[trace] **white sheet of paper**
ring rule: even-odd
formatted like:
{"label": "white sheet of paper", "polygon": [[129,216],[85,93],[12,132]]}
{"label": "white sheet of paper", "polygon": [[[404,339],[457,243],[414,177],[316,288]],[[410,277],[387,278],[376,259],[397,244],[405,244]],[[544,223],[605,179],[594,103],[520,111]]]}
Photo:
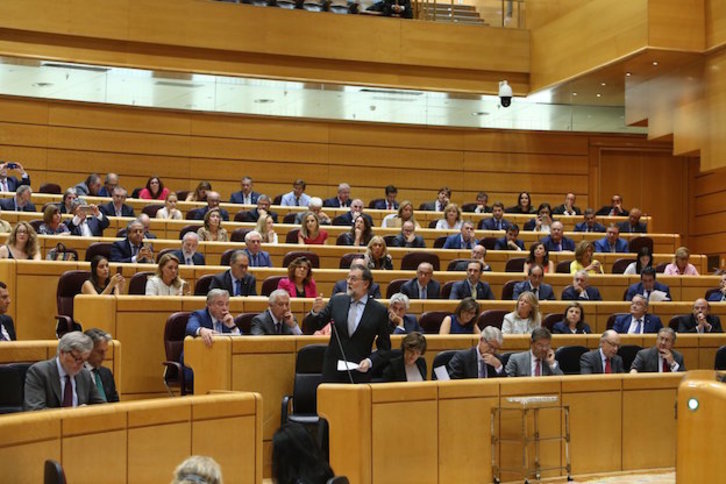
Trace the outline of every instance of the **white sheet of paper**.
{"label": "white sheet of paper", "polygon": [[442,366],[444,365],[434,368],[434,373],[436,376],[438,380],[443,381],[450,380],[449,374],[448,373],[446,367],[447,366]]}
{"label": "white sheet of paper", "polygon": [[346,366],[347,364],[347,369],[353,371],[353,370],[357,370],[359,368],[359,364],[351,362],[347,362],[343,360],[338,360],[337,365],[337,370],[340,371],[346,371]]}
{"label": "white sheet of paper", "polygon": [[652,291],[649,297],[649,301],[652,302],[671,301],[668,298],[666,293],[662,291],[657,290],[653,290],[655,291]]}

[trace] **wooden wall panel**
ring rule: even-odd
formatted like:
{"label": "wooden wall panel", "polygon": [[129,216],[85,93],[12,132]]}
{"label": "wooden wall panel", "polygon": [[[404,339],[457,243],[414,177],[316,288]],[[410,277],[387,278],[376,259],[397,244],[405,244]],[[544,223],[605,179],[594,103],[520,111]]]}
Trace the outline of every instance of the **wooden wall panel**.
{"label": "wooden wall panel", "polygon": [[705,0],[705,22],[706,40],[707,48],[714,48],[723,45],[726,41],[726,4],[719,0]]}
{"label": "wooden wall panel", "polygon": [[648,0],[648,45],[652,47],[670,49],[701,51],[705,48],[705,4],[707,0]]}

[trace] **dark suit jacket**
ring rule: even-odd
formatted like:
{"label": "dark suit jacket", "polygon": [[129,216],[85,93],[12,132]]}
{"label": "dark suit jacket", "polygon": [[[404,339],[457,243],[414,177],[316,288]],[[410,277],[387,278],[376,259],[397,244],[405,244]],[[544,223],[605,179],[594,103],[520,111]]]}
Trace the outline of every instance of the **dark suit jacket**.
{"label": "dark suit jacket", "polygon": [[415,316],[410,314],[405,314],[403,318],[403,324],[404,328],[402,329],[397,326],[395,326],[389,321],[389,331],[393,334],[407,334],[413,332],[418,332],[423,333],[424,331],[417,320]]}
{"label": "dark suit jacket", "polygon": [[420,209],[426,211],[436,211],[436,200],[429,202],[425,202],[421,204]]}
{"label": "dark suit jacket", "polygon": [[6,180],[7,180],[8,190],[10,192],[15,192],[20,185],[26,185],[31,186],[30,176],[26,173],[19,181],[16,177],[8,176]]}
{"label": "dark suit jacket", "polygon": [[[401,285],[400,292],[405,295],[410,299],[419,299],[420,294],[418,288],[417,278],[414,278]],[[440,299],[440,283],[432,279],[431,279],[426,288],[426,293],[427,299]]]}
{"label": "dark suit jacket", "polygon": [[17,339],[13,320],[10,316],[4,314],[0,316],[0,327],[4,327],[7,332],[9,336],[11,341],[15,341]]}
{"label": "dark suit jacket", "polygon": [[[449,299],[461,299],[472,296],[467,280],[455,282],[450,293]],[[488,283],[480,281],[477,284],[477,300],[485,299],[490,300],[494,300],[495,298]]]}
{"label": "dark suit jacket", "polygon": [[[231,194],[229,202],[231,203],[242,204],[244,203],[244,199],[242,191],[238,191]],[[260,195],[260,193],[252,191],[250,195],[251,204],[257,204],[258,199]]]}
{"label": "dark suit jacket", "polygon": [[[543,283],[541,283],[538,292],[538,300],[554,300],[556,299],[551,285]],[[516,284],[513,290],[513,300],[517,300],[521,293],[527,291],[531,291],[528,279]]]}
{"label": "dark suit jacket", "polygon": [[[228,291],[231,297],[234,293],[231,271],[227,269],[227,271],[215,275],[210,284],[209,289],[223,289]],[[254,275],[248,273],[242,282],[242,296],[257,296],[256,289],[256,280]]]}
{"label": "dark suit jacket", "polygon": [[[8,198],[0,199],[0,209],[7,211],[17,211],[15,205],[15,198],[13,197]],[[31,203],[27,203],[20,211],[27,212],[37,212],[35,205]]]}
{"label": "dark suit jacket", "polygon": [[[659,372],[658,361],[658,347],[653,347],[641,350],[637,354],[630,369],[635,369],[639,372]],[[675,361],[679,364],[678,372],[685,372],[686,370],[682,354],[674,350],[671,350]]]}
{"label": "dark suit jacket", "polygon": [[[352,213],[349,211],[334,218],[333,225],[337,225],[341,224],[341,226],[345,225],[349,226],[353,225]],[[361,216],[367,220],[371,226],[374,226],[373,220],[370,215],[365,213],[361,213]]]}
{"label": "dark suit jacket", "polygon": [[[512,354],[507,363],[506,368],[507,377],[528,377],[532,374],[530,350],[528,351]],[[549,365],[542,361],[541,368],[541,376],[564,375],[559,365],[553,370]]]}
{"label": "dark suit jacket", "polygon": [[[498,230],[495,225],[496,221],[493,217],[489,218],[485,218],[481,220],[478,225],[478,229],[483,230]],[[501,222],[501,230],[507,230],[511,226],[511,222],[508,221],[502,217]]]}
{"label": "dark suit jacket", "polygon": [[[475,346],[471,348],[457,351],[447,365],[447,371],[451,379],[476,379],[479,377],[477,353],[479,347]],[[501,373],[497,373],[495,368],[490,365],[486,365],[487,369],[487,378],[504,377],[506,375],[502,367]],[[494,355],[499,359],[499,355]]]}
{"label": "dark suit jacket", "polygon": [[106,397],[106,401],[110,403],[119,401],[119,398],[116,387],[113,374],[110,369],[102,366],[97,369],[100,376]]}
{"label": "dark suit jacket", "polygon": [[[549,235],[540,240],[541,243],[543,243],[549,252],[558,252],[557,245],[553,241]],[[563,236],[561,241],[562,251],[575,251],[575,244],[573,240],[564,236]]]}
{"label": "dark suit jacket", "polygon": [[639,222],[637,226],[631,226],[630,221],[625,221],[623,222],[617,223],[621,233],[647,233],[647,227],[645,223]]}
{"label": "dark suit jacket", "polygon": [[[580,359],[580,373],[583,374],[604,373],[604,370],[599,349],[596,349],[583,354]],[[610,359],[611,369],[612,373],[624,373],[623,359],[617,355]]]}
{"label": "dark suit jacket", "polygon": [[[374,205],[374,209],[385,210],[387,209],[386,204],[386,200],[384,199],[382,200],[378,200]],[[399,207],[399,203],[398,202],[394,202],[394,208],[396,211]]]}
{"label": "dark suit jacket", "polygon": [[[626,294],[626,300],[631,301],[634,295],[639,294],[643,294],[644,289],[642,281],[629,286],[628,290]],[[654,286],[654,290],[665,292],[669,300],[672,300],[671,294],[668,286],[657,281],[655,281]]]}
{"label": "dark suit jacket", "polygon": [[[192,257],[193,265],[205,265],[205,260],[204,255],[198,252],[195,252]],[[186,263],[182,250],[178,249],[171,253],[179,259],[180,264],[185,265]]]}
{"label": "dark suit jacket", "polygon": [[[209,206],[201,207],[189,211],[186,218],[190,220],[203,220],[205,215],[209,210]],[[229,221],[229,215],[228,211],[220,207],[217,207],[220,213],[221,218],[225,221]],[[257,222],[257,218],[255,218],[253,222]],[[277,221],[275,217],[275,222]]]}
{"label": "dark suit jacket", "polygon": [[[311,312],[304,318],[304,324],[320,329],[329,322],[333,322],[335,329],[331,331],[330,341],[325,353],[323,367],[323,382],[349,382],[348,372],[337,372],[337,360],[345,359],[341,353],[339,345],[341,345],[348,361],[358,363],[366,358],[370,358],[373,366],[380,364],[386,359],[391,347],[388,326],[388,313],[386,307],[379,302],[372,298],[368,298],[359,324],[356,330],[352,335],[348,335],[348,312],[350,307],[351,299],[347,294],[332,296],[326,306],[316,315]],[[365,382],[370,380],[371,369],[365,373],[355,371],[351,372],[355,382]],[[375,340],[377,351],[372,354],[371,350]]]}
{"label": "dark suit jacket", "polygon": [[339,200],[336,196],[324,200],[323,203],[323,207],[337,208],[350,207],[351,201],[353,200],[349,199],[348,198],[347,202],[342,205],[341,205]]}
{"label": "dark suit jacket", "polygon": [[[103,231],[109,226],[110,222],[106,216],[102,216],[102,220],[94,216],[90,216],[86,218],[87,224],[93,235],[98,237],[103,236]],[[73,224],[73,217],[64,221],[72,236],[82,236],[81,231],[79,226]]]}
{"label": "dark suit jacket", "polygon": [[[336,282],[333,289],[331,296],[341,293],[347,293],[347,281],[344,279]],[[368,293],[370,297],[377,299],[381,299],[380,285],[374,282],[371,285]]]}
{"label": "dark suit jacket", "polygon": [[[243,222],[249,222],[256,223],[259,219],[259,213],[257,208],[244,212],[244,218]],[[277,223],[278,221],[278,214],[272,211],[268,211],[268,215],[272,217],[274,222]],[[224,219],[227,220],[229,219]]]}
{"label": "dark suit jacket", "polygon": [[[646,314],[645,317],[643,333],[657,333],[663,326],[659,317],[651,314]],[[632,314],[624,314],[617,318],[616,319],[612,329],[619,333],[626,334],[630,326],[632,318]]]}
{"label": "dark suit jacket", "polygon": [[472,237],[468,242],[464,242],[461,233],[453,234],[448,236],[442,248],[447,249],[473,249],[476,244],[477,246],[477,239]]}
{"label": "dark suit jacket", "polygon": [[419,248],[424,248],[426,247],[424,239],[419,235],[415,235],[414,241],[410,243],[406,241],[405,237],[401,233],[395,236],[391,245],[394,247]]}
{"label": "dark suit jacket", "polygon": [[[607,216],[609,215],[612,208],[612,206],[607,205],[600,208],[596,213],[596,215],[601,216]],[[613,215],[617,216],[628,216],[629,212],[629,210],[623,208],[617,213]]]}
{"label": "dark suit jacket", "polygon": [[[561,300],[573,300],[580,301],[579,294],[575,291],[573,286],[569,284],[565,289],[562,294]],[[596,301],[602,301],[602,297],[597,288],[590,286],[588,286],[585,291],[588,296],[587,300]]]}
{"label": "dark suit jacket", "polygon": [[[250,335],[277,335],[272,317],[268,309],[255,316],[251,322]],[[294,333],[292,329],[283,322],[282,323],[281,330],[283,335],[293,335]]]}
{"label": "dark suit jacket", "polygon": [[[606,253],[610,252],[610,246],[606,237],[597,240],[593,243],[595,252],[599,252]],[[625,239],[617,238],[615,245],[615,252],[628,252],[628,243]]]}
{"label": "dark suit jacket", "polygon": [[[506,237],[503,237],[496,240],[496,244],[495,245],[494,250],[511,250],[508,246]],[[515,239],[515,243],[521,250],[525,250],[524,243],[524,242],[518,239]]]}
{"label": "dark suit jacket", "polygon": [[[58,408],[62,406],[63,397],[61,391],[60,378],[56,362],[57,357],[33,364],[27,371],[24,390],[24,410],[40,410],[48,408]],[[74,377],[76,384],[76,392],[78,400],[78,405],[106,403],[100,395],[89,371],[84,368]]]}
{"label": "dark suit jacket", "polygon": [[[108,217],[116,217],[116,212],[114,207],[113,202],[109,202],[109,203],[99,206],[99,210]],[[135,213],[133,208],[129,205],[123,204],[122,207],[122,217],[135,217]]]}
{"label": "dark suit jacket", "polygon": [[[552,214],[560,215],[564,214],[565,210],[565,206],[566,205],[562,204],[552,209]],[[573,206],[573,209],[576,215],[581,215],[582,213],[579,207]]]}
{"label": "dark suit jacket", "polygon": [[606,227],[601,224],[596,222],[592,228],[588,228],[586,222],[581,222],[576,224],[574,228],[574,232],[599,232],[603,233],[606,232]]}
{"label": "dark suit jacket", "polygon": [[709,295],[708,300],[710,302],[719,302],[723,300],[724,296],[720,291],[719,292],[715,292]]}
{"label": "dark suit jacket", "polygon": [[[469,260],[463,260],[457,261],[453,268],[449,271],[460,272],[466,272],[468,268]],[[489,264],[484,263],[483,272],[491,272],[492,270]]]}
{"label": "dark suit jacket", "polygon": [[[554,324],[552,330],[552,334],[560,334],[571,335],[568,325],[565,321],[561,321]],[[591,334],[592,332],[589,324],[582,322],[582,327],[579,329],[577,329],[575,334]]]}
{"label": "dark suit jacket", "polygon": [[[211,316],[207,308],[206,308],[193,312],[190,316],[186,326],[185,334],[192,337],[196,336],[197,330],[203,328],[214,329]],[[235,328],[229,328],[222,324],[222,334],[227,334],[232,332]]]}
{"label": "dark suit jacket", "polygon": [[[678,319],[678,327],[677,332],[682,333],[696,333],[698,324],[693,314],[680,316]],[[716,315],[709,314],[706,317],[707,322],[712,326],[710,333],[722,333],[723,331],[720,321],[720,318]]]}
{"label": "dark suit jacket", "polygon": [[[403,355],[390,360],[389,364],[384,370],[382,378],[384,382],[407,382],[404,358]],[[424,381],[427,379],[427,366],[426,361],[423,357],[419,357],[415,363]]]}
{"label": "dark suit jacket", "polygon": [[253,256],[246,247],[244,251],[247,256],[249,260],[249,267],[272,267],[271,261],[268,252],[261,250],[257,253],[257,263],[254,265]]}
{"label": "dark suit jacket", "polygon": [[[132,262],[132,252],[131,245],[128,239],[124,239],[113,243],[111,249],[110,262],[123,262],[128,263]],[[153,260],[147,261],[147,263],[153,262]]]}
{"label": "dark suit jacket", "polygon": [[[536,217],[530,219],[523,225],[522,230],[527,231],[534,231],[536,227]],[[553,222],[558,220],[556,218],[552,218]]]}

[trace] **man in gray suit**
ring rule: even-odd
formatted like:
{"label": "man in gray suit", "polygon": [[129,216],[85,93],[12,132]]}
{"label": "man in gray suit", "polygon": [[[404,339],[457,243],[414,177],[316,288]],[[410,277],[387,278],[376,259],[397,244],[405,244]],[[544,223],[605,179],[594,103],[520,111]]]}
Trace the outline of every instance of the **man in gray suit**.
{"label": "man in gray suit", "polygon": [[59,341],[57,351],[57,357],[36,363],[29,368],[26,376],[25,387],[24,410],[40,410],[48,408],[73,407],[89,404],[105,403],[105,401],[100,395],[88,370],[84,368],[84,364],[94,347],[92,339],[79,331],[66,333]]}
{"label": "man in gray suit", "polygon": [[599,349],[590,351],[582,355],[580,359],[580,374],[624,373],[624,367],[622,358],[616,354],[620,346],[620,337],[618,333],[611,329],[605,331],[600,338]]}
{"label": "man in gray suit", "polygon": [[250,331],[252,335],[301,335],[302,332],[295,318],[290,309],[290,298],[288,293],[283,289],[277,289],[270,294],[269,299],[269,308],[252,319]]}
{"label": "man in gray suit", "polygon": [[664,327],[658,331],[656,343],[654,347],[642,350],[637,353],[629,373],[648,372],[668,373],[673,372],[684,372],[686,369],[682,354],[672,349],[676,339],[676,334],[674,330],[668,327]]}
{"label": "man in gray suit", "polygon": [[551,346],[552,335],[546,328],[540,327],[534,329],[531,335],[531,343],[529,351],[514,354],[510,357],[506,367],[506,373],[508,377],[564,375],[555,358],[555,353]]}

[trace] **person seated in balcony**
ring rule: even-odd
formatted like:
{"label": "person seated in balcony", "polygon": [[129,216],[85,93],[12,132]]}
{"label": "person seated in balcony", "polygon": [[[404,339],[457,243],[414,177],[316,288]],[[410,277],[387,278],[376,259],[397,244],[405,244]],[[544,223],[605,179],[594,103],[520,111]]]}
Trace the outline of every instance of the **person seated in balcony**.
{"label": "person seated in balcony", "polygon": [[421,209],[427,211],[444,211],[445,207],[449,204],[452,192],[446,185],[438,190],[436,200],[422,204]]}
{"label": "person seated in balcony", "polygon": [[552,213],[556,215],[562,215],[573,216],[582,214],[581,209],[575,206],[576,200],[576,195],[572,192],[568,192],[565,197],[564,203],[558,206],[553,209]]}
{"label": "person seated in balcony", "polygon": [[571,251],[575,251],[575,244],[573,240],[564,236],[564,228],[561,222],[557,221],[553,221],[550,227],[550,234],[542,239],[540,240],[550,252]]}
{"label": "person seated in balcony", "polygon": [[307,207],[310,203],[311,197],[305,193],[306,185],[305,181],[301,179],[296,179],[293,184],[293,190],[285,194],[281,197],[280,205],[284,206]]}
{"label": "person seated in balcony", "polygon": [[522,192],[518,194],[517,205],[510,207],[506,209],[506,213],[519,214],[529,214],[534,213],[534,208],[533,208],[530,194],[527,192]]}
{"label": "person seated in balcony", "polygon": [[446,238],[446,240],[442,248],[445,249],[454,249],[458,250],[467,249],[471,249],[479,243],[475,237],[474,227],[472,223],[466,220],[460,227],[460,233],[454,234]]}
{"label": "person seated in balcony", "polygon": [[549,251],[545,245],[541,242],[535,242],[530,247],[529,254],[524,264],[524,270],[525,274],[529,274],[529,269],[532,265],[536,264],[541,266],[545,274],[552,274],[555,272],[554,263],[549,258]]}
{"label": "person seated in balcony", "polygon": [[606,237],[595,241],[594,243],[595,251],[602,253],[616,253],[614,252],[624,253],[628,252],[628,243],[626,240],[619,238],[620,228],[615,224],[611,223],[606,230]]}
{"label": "person seated in balcony", "polygon": [[385,241],[382,236],[373,236],[368,244],[364,257],[364,263],[370,270],[393,270],[392,258],[388,252]]}
{"label": "person seated in balcony", "polygon": [[525,223],[523,230],[528,231],[532,231],[546,233],[550,233],[550,228],[554,220],[552,217],[552,210],[550,204],[545,202],[545,203],[540,204],[537,210],[537,216],[531,219]]}
{"label": "person seated in balcony", "polygon": [[[322,199],[318,197],[312,197],[309,203],[308,208],[311,212],[315,214],[318,218],[320,225],[331,225],[331,220],[329,216],[322,211],[323,203]],[[304,216],[307,212],[300,211],[295,215],[294,224],[301,224]]]}
{"label": "person seated in balcony", "polygon": [[570,273],[573,274],[581,270],[585,270],[590,274],[603,274],[604,272],[600,262],[593,258],[594,250],[593,244],[587,240],[582,240],[577,245],[575,251],[575,260],[570,263]]}
{"label": "person seated in balcony", "polygon": [[373,234],[371,226],[367,219],[361,215],[358,215],[354,220],[354,222],[349,232],[344,233],[340,245],[353,246],[367,246],[373,236]]}
{"label": "person seated in balcony", "polygon": [[426,246],[425,242],[422,236],[415,234],[416,227],[412,221],[409,220],[405,222],[401,228],[401,233],[397,234],[393,240],[391,245],[394,247],[417,248],[425,248]]}
{"label": "person seated in balcony", "polygon": [[166,187],[158,176],[153,176],[148,179],[144,188],[139,193],[138,198],[146,200],[165,200],[171,191]]}
{"label": "person seated in balcony", "polygon": [[396,199],[398,193],[398,189],[393,185],[387,185],[385,188],[385,198],[376,202],[374,206],[374,209],[391,211],[399,209],[399,204]]}
{"label": "person seated in balcony", "polygon": [[135,217],[134,209],[129,205],[125,204],[128,194],[126,189],[120,186],[118,186],[113,189],[112,201],[99,207],[101,211],[108,217]]}
{"label": "person seated in balcony", "polygon": [[150,296],[180,296],[189,293],[189,284],[179,277],[179,259],[171,253],[165,253],[159,260],[155,275],[146,280],[145,295]]}
{"label": "person seated in balcony", "polygon": [[582,300],[601,301],[602,298],[597,288],[589,285],[589,276],[586,270],[580,270],[573,275],[573,284],[565,289],[562,294],[562,300]]}
{"label": "person seated in balcony", "polygon": [[531,264],[529,268],[527,280],[518,283],[514,286],[512,299],[518,299],[523,292],[531,292],[539,300],[556,300],[552,286],[543,282],[544,276],[543,267],[537,264]]}
{"label": "person seated in balcony", "polygon": [[541,327],[541,315],[539,309],[539,301],[533,292],[525,291],[518,296],[517,302],[514,311],[505,315],[502,324],[502,334],[529,334],[536,328]]}
{"label": "person seated in balcony", "polygon": [[464,297],[461,301],[453,313],[445,317],[442,322],[439,330],[439,334],[481,334],[477,322],[480,312],[480,306],[475,299],[468,297]]}
{"label": "person seated in balcony", "polygon": [[89,279],[85,281],[81,287],[81,294],[98,295],[109,295],[114,294],[119,295],[123,294],[125,287],[125,279],[120,272],[110,275],[109,261],[103,255],[95,255],[90,262],[90,274]]}
{"label": "person seated in balcony", "polygon": [[622,315],[616,318],[612,329],[621,334],[634,334],[657,333],[663,326],[659,316],[648,314],[648,302],[646,298],[637,293],[632,299],[630,309],[630,313]]}
{"label": "person seated in balcony", "polygon": [[642,246],[638,252],[637,258],[635,262],[630,263],[626,268],[624,272],[625,275],[639,275],[644,268],[648,267],[652,267],[653,261],[653,257],[652,250],[647,246]]}
{"label": "person seated in balcony", "polygon": [[204,217],[203,226],[198,229],[197,233],[201,241],[205,241],[228,242],[228,234],[225,228],[222,227],[222,218],[219,210],[215,208],[207,212]]}
{"label": "person seated in balcony", "polygon": [[176,220],[181,220],[183,217],[181,212],[177,208],[178,198],[176,192],[170,192],[166,197],[164,203],[164,207],[158,210],[155,216],[157,219]]}
{"label": "person seated in balcony", "polygon": [[316,298],[318,294],[316,283],[313,277],[312,263],[306,257],[302,256],[291,261],[287,269],[288,273],[287,277],[279,280],[278,289],[286,290],[290,297],[294,298],[298,297],[303,298]]}
{"label": "person seated in balcony", "polygon": [[324,245],[328,237],[328,232],[320,228],[320,221],[317,215],[312,210],[304,213],[303,219],[298,235],[298,243],[302,245]]}
{"label": "person seated in balcony", "polygon": [[486,326],[481,331],[479,340],[476,346],[456,352],[447,365],[447,369],[450,379],[467,379],[486,378],[507,377],[501,360],[501,356],[497,353],[503,345],[503,338],[500,329],[493,326]]}
{"label": "person seated in balcony", "polygon": [[570,335],[575,334],[589,334],[592,332],[590,326],[585,321],[585,316],[583,306],[578,302],[574,301],[568,305],[565,311],[563,320],[554,324],[552,332],[554,334],[566,334]]}
{"label": "person seated in balcony", "polygon": [[641,282],[633,284],[627,290],[625,299],[629,301],[633,299],[634,295],[641,295],[649,301],[672,301],[669,286],[656,281],[656,270],[651,267],[641,270]]}
{"label": "person seated in balcony", "polygon": [[37,233],[29,223],[24,221],[18,221],[12,230],[5,245],[0,246],[0,259],[33,260],[42,260],[40,247],[38,240]]}
{"label": "person seated in balcony", "polygon": [[0,199],[0,208],[5,211],[28,212],[37,212],[35,205],[31,202],[32,190],[29,185],[20,185],[16,190],[14,197]]}
{"label": "person seated in balcony", "polygon": [[[206,181],[200,181],[197,186],[194,190],[189,192],[185,200],[185,201],[202,202],[206,202],[208,192],[212,191],[212,187],[210,182]],[[231,199],[230,202],[235,203]]]}
{"label": "person seated in balcony", "polygon": [[664,275],[668,276],[672,275],[684,276],[682,275],[693,276],[698,276],[699,274],[695,266],[689,263],[690,251],[685,247],[679,247],[675,252],[674,261],[665,267]]}
{"label": "person seated in balcony", "polygon": [[351,203],[350,195],[351,189],[350,185],[347,183],[339,183],[337,191],[337,196],[326,199],[323,202],[323,207],[334,208],[341,208],[350,207]]}
{"label": "person seated in balcony", "polygon": [[492,218],[483,218],[479,223],[478,228],[482,230],[506,230],[513,224],[503,218],[504,210],[504,206],[502,202],[495,202],[492,206]]}
{"label": "person seated in balcony", "polygon": [[368,11],[380,12],[384,16],[395,16],[400,18],[413,19],[413,11],[411,5],[410,0],[380,0],[366,9]]}
{"label": "person seated in balcony", "polygon": [[453,203],[449,203],[444,210],[444,217],[438,220],[434,229],[443,230],[456,230],[460,229],[463,223],[461,219],[462,213],[457,204]]}
{"label": "person seated in balcony", "polygon": [[583,222],[577,223],[574,228],[574,232],[606,232],[606,227],[599,223],[597,221],[594,209],[588,207],[583,214]]}
{"label": "person seated in balcony", "polygon": [[397,213],[386,215],[382,221],[382,227],[387,228],[395,228],[402,227],[404,223],[409,221],[413,223],[416,229],[420,228],[420,224],[415,219],[413,203],[405,199],[398,207]]}
{"label": "person seated in balcony", "polygon": [[622,197],[618,194],[614,194],[611,199],[611,206],[604,206],[596,212],[596,215],[601,216],[628,216],[628,210],[623,207],[623,202]]}
{"label": "person seated in balcony", "polygon": [[647,233],[647,227],[645,223],[641,223],[640,221],[642,214],[641,210],[638,208],[632,208],[629,212],[627,221],[618,224],[619,228],[622,233]]}
{"label": "person seated in balcony", "polygon": [[508,228],[504,237],[497,239],[494,250],[504,250],[525,251],[524,241],[518,239],[519,232],[519,228],[517,224],[513,224]]}
{"label": "person seated in balcony", "polygon": [[389,330],[391,334],[406,334],[414,332],[423,333],[423,329],[420,325],[415,316],[406,313],[410,306],[410,300],[405,294],[397,293],[390,298],[388,308]]}
{"label": "person seated in balcony", "polygon": [[[31,186],[30,176],[24,169],[21,163],[8,161],[6,162],[0,162],[0,191],[5,192],[15,192],[19,186],[24,185]],[[19,179],[13,176],[8,176],[8,171],[15,171],[22,177]]]}
{"label": "person seated in balcony", "polygon": [[256,316],[251,320],[250,335],[301,335],[303,334],[294,315],[291,310],[290,305],[290,297],[296,297],[290,295],[286,289],[279,288],[271,292],[268,301],[268,309]]}
{"label": "person seated in balcony", "polygon": [[427,377],[427,367],[426,362],[423,356],[426,350],[426,340],[424,335],[420,332],[412,332],[403,337],[401,343],[401,347],[402,355],[391,359],[388,365],[384,370],[382,378],[383,382],[390,382],[425,381]]}
{"label": "person seated in balcony", "polygon": [[480,280],[481,275],[483,271],[483,264],[479,261],[471,260],[467,266],[467,275],[466,279],[457,282],[453,284],[450,294],[449,299],[463,299],[467,297],[471,297],[478,300],[495,300],[494,296],[488,283]]}
{"label": "person seated in balcony", "polygon": [[257,222],[256,226],[256,230],[261,234],[263,243],[274,244],[278,244],[278,236],[274,229],[274,220],[269,214],[261,215]]}
{"label": "person seated in balcony", "polygon": [[59,207],[54,204],[48,204],[43,211],[43,222],[40,226],[38,231],[40,235],[70,235],[70,231],[66,225],[62,221]]}

